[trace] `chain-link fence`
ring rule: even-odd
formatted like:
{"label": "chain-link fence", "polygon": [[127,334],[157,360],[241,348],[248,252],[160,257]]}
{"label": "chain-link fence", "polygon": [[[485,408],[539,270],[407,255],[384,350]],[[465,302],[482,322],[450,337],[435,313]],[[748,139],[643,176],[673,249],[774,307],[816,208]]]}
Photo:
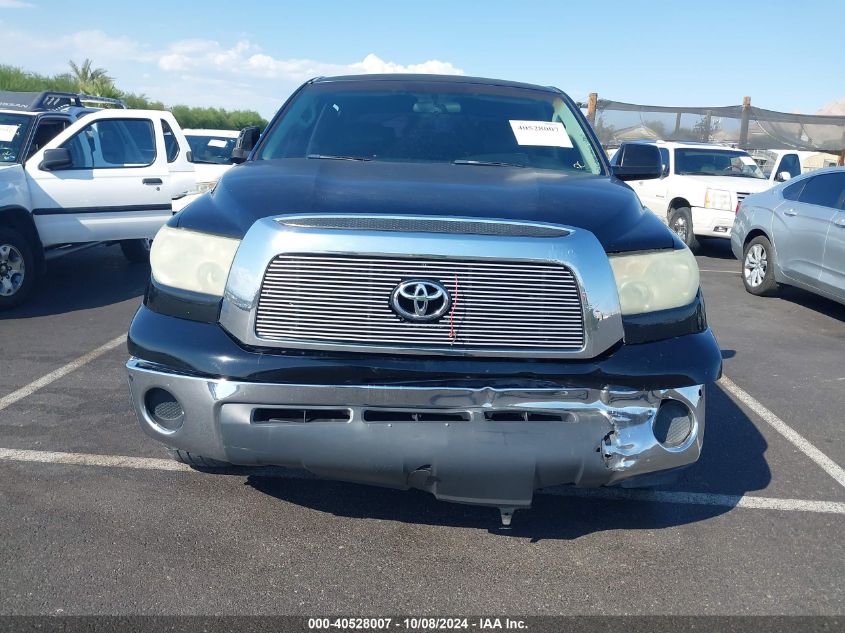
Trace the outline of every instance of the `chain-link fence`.
{"label": "chain-link fence", "polygon": [[613,148],[628,140],[651,140],[692,141],[726,144],[748,150],[789,148],[799,150],[840,154],[845,150],[845,116],[806,115],[785,113],[752,107],[748,98],[743,105],[719,107],[673,107],[642,105],[599,99],[591,96],[591,100],[580,105],[591,121],[603,145]]}

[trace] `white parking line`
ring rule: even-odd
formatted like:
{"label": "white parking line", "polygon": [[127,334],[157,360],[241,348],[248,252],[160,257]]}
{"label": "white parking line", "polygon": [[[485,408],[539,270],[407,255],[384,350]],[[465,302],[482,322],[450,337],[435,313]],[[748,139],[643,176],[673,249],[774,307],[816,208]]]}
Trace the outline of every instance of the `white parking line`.
{"label": "white parking line", "polygon": [[[845,515],[845,503],[841,502],[790,499],[688,492],[640,490],[615,488],[584,489],[565,487],[557,487],[543,490],[539,494],[556,496],[688,505],[757,509]],[[170,471],[203,474],[186,465],[166,459],[15,449],[0,448],[0,461],[61,464],[114,468]],[[220,472],[241,475],[254,475],[284,479],[310,479],[314,477],[307,472],[278,468],[233,468]]]}
{"label": "white parking line", "polygon": [[841,486],[845,487],[845,471],[840,466],[753,397],[738,386],[724,374],[718,383],[737,399],[744,404],[769,425],[836,480]]}
{"label": "white parking line", "polygon": [[0,398],[0,411],[70,373],[118,346],[126,340],[127,335],[123,334],[59,368],[7,395]]}
{"label": "white parking line", "polygon": [[845,514],[845,503],[841,502],[773,498],[742,495],[727,495],[723,494],[637,489],[611,488],[586,489],[561,487],[542,491],[547,494],[571,497],[598,498],[612,500],[617,500],[726,507],[738,507],[752,509],[762,509],[803,512]]}

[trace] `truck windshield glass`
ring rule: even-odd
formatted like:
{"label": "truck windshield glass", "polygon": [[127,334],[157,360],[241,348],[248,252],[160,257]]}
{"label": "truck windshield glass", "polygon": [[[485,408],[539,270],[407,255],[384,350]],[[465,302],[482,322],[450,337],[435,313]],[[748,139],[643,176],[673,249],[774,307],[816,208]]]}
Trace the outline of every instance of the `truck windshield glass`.
{"label": "truck windshield glass", "polygon": [[675,153],[675,173],[681,175],[730,176],[764,179],[764,175],[760,168],[753,158],[745,152],[737,150],[724,150],[697,148],[676,148]]}
{"label": "truck windshield glass", "polygon": [[194,163],[221,164],[231,164],[231,155],[236,143],[236,138],[208,135],[186,135],[187,140],[191,148]]}
{"label": "truck windshield glass", "polygon": [[451,163],[463,169],[489,169],[515,166],[590,174],[602,173],[601,163],[577,116],[560,96],[552,92],[511,87],[400,80],[392,81],[316,83],[303,88],[269,132],[257,159],[301,158],[432,163]]}
{"label": "truck windshield glass", "polygon": [[0,163],[10,163],[18,161],[21,157],[21,151],[24,140],[31,121],[31,117],[23,115],[0,113]]}

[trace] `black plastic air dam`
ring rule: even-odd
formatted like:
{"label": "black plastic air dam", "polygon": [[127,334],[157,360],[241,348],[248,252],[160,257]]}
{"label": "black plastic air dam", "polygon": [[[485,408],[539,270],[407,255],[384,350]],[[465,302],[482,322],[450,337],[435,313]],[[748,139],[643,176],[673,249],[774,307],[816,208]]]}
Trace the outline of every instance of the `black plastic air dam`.
{"label": "black plastic air dam", "polygon": [[128,352],[139,359],[178,371],[206,377],[222,377],[252,382],[349,385],[354,384],[387,384],[420,385],[543,387],[560,384],[597,388],[609,385],[649,389],[662,389],[708,384],[721,376],[721,351],[710,329],[699,333],[638,345],[620,344],[596,359],[571,361],[554,359],[537,360],[466,357],[336,353],[295,350],[248,350],[235,341],[217,324],[200,323],[158,314],[142,306],[133,318],[128,337]]}

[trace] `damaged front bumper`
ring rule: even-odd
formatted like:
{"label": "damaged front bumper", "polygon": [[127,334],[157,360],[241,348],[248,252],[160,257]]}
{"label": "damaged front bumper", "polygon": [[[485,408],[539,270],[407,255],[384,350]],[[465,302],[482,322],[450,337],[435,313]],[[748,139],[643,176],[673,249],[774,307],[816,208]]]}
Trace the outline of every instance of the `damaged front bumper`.
{"label": "damaged front bumper", "polygon": [[420,488],[448,501],[512,508],[529,507],[535,489],[562,484],[592,487],[616,483],[634,476],[680,467],[699,459],[704,431],[704,391],[701,385],[665,389],[585,388],[545,383],[537,388],[514,388],[514,382],[478,388],[413,385],[307,385],[253,382],[200,377],[134,358],[127,363],[134,407],[144,431],[170,447],[239,465],[274,465],[302,468],[323,477],[405,489]]}

